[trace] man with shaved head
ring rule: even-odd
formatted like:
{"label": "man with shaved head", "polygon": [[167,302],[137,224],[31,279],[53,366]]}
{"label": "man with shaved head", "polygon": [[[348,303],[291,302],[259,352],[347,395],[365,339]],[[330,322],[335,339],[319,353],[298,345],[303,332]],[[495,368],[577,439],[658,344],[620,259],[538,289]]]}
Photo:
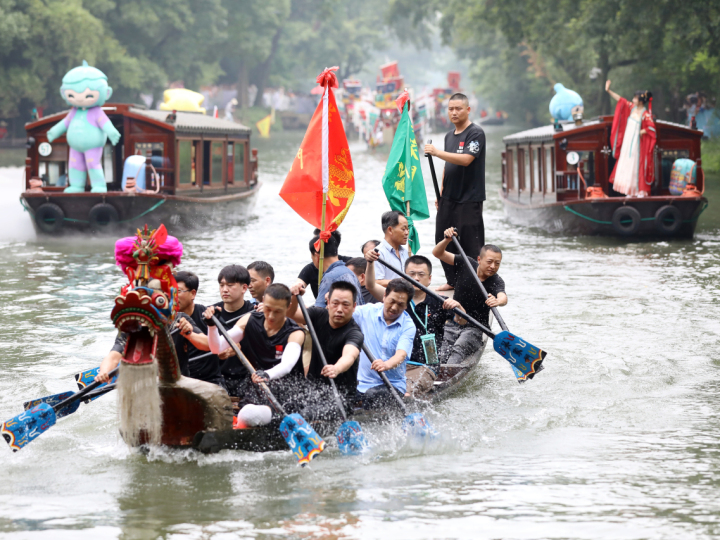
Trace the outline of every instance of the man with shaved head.
{"label": "man with shaved head", "polygon": [[[485,134],[481,127],[471,122],[469,118],[470,109],[467,95],[456,93],[450,97],[448,108],[449,117],[454,126],[445,136],[443,152],[430,143],[425,146],[425,153],[440,158],[446,162],[443,173],[440,200],[436,202],[437,212],[435,242],[442,242],[446,228],[454,227],[458,229],[460,243],[469,258],[473,260],[477,258],[484,243],[483,203],[486,197],[485,190],[485,171],[486,143]],[[442,262],[448,284],[440,286],[438,290],[454,290],[456,279],[455,266]],[[448,251],[454,252],[454,247],[450,244]]]}

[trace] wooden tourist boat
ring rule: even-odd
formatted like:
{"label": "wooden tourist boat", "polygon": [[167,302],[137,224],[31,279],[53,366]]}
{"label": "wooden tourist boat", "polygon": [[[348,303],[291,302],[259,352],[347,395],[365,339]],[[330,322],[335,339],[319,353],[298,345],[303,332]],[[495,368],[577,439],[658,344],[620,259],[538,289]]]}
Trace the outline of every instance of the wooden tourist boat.
{"label": "wooden tourist boat", "polygon": [[[250,129],[240,124],[198,113],[149,110],[137,105],[108,104],[102,108],[121,135],[120,142],[114,147],[108,142],[104,148],[102,162],[107,185],[107,193],[64,193],[67,172],[68,148],[65,136],[58,138],[51,144],[47,142],[47,131],[64,117],[67,110],[26,124],[28,147],[25,170],[26,189],[21,196],[21,202],[32,215],[37,233],[58,234],[69,231],[84,232],[115,232],[120,228],[133,230],[146,224],[156,228],[162,222],[174,231],[191,229],[212,222],[222,222],[246,218],[260,187],[257,177],[257,150],[250,148]],[[146,179],[144,189],[140,189],[140,179]]]}
{"label": "wooden tourist boat", "polygon": [[[199,432],[195,435],[192,446],[197,450],[204,453],[214,453],[227,449],[260,452],[286,450],[287,445],[278,429],[280,418],[265,426],[245,429],[206,431]],[[421,398],[413,399],[405,398],[406,403],[411,407],[416,405],[421,408],[449,397],[463,385],[467,377],[478,364],[489,341],[485,334],[482,346],[460,365],[442,365],[439,369],[437,379],[432,390]],[[359,408],[354,411],[353,418],[361,423],[383,421],[388,419],[388,412],[376,411],[367,411]],[[325,422],[312,423],[315,430],[323,437],[333,437],[341,421],[335,423]]]}
{"label": "wooden tourist boat", "polygon": [[[507,215],[514,221],[524,225],[539,227],[554,233],[613,235],[627,237],[669,237],[692,238],[698,218],[709,202],[704,196],[705,181],[701,160],[701,143],[702,131],[656,119],[657,141],[655,152],[655,177],[649,197],[627,197],[614,191],[608,180],[616,161],[611,155],[610,136],[613,116],[602,116],[584,123],[560,123],[520,132],[504,137],[505,149],[502,155],[502,184],[501,195]],[[696,162],[696,184],[687,186],[682,195],[672,195],[669,189],[671,172],[675,159],[685,158]]]}

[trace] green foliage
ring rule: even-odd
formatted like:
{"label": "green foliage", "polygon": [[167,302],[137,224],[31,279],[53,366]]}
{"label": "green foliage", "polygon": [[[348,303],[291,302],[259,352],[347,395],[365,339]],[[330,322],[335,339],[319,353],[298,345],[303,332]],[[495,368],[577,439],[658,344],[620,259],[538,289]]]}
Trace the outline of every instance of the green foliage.
{"label": "green foliage", "polygon": [[704,139],[702,142],[702,162],[703,170],[707,173],[720,173],[720,138],[709,139],[711,140]]}

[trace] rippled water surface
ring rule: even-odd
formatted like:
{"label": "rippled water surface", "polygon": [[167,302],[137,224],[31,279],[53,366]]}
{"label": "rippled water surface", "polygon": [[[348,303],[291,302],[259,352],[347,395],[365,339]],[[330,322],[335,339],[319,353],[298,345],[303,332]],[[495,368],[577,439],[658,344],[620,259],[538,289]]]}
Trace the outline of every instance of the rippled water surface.
{"label": "rippled water surface", "polygon": [[[711,206],[702,217],[694,240],[638,243],[600,238],[563,238],[507,222],[498,197],[501,139],[512,128],[489,128],[486,222],[487,240],[504,248],[503,275],[511,302],[502,311],[511,329],[549,351],[545,370],[527,385],[518,385],[505,361],[489,350],[464,387],[430,413],[444,440],[434,448],[406,448],[396,426],[364,426],[376,446],[373,455],[348,459],[331,448],[305,469],[298,469],[287,452],[260,454],[226,451],[213,456],[159,450],[147,456],[128,451],[117,435],[116,407],[112,394],[80,408],[18,454],[0,446],[0,538],[220,539],[225,538],[523,538],[694,539],[720,536],[719,353],[720,178],[708,178]],[[73,389],[72,373],[98,365],[115,336],[108,314],[123,279],[112,258],[112,240],[80,239],[61,241],[35,240],[29,219],[17,203],[21,169],[0,170],[0,418],[16,416],[26,399]],[[186,252],[182,266],[201,276],[200,302],[209,303],[218,299],[216,276],[222,265],[263,259],[273,263],[279,281],[290,283],[308,260],[310,229],[277,195],[303,133],[285,134],[259,142],[263,187],[251,217],[240,225],[181,236]],[[387,155],[352,145],[358,194],[343,227],[342,254],[357,255],[363,241],[381,236],[379,216],[387,208],[380,184]],[[434,220],[419,223],[423,254],[429,254],[433,242]],[[434,198],[428,170],[424,170],[429,200]],[[438,264],[434,281],[440,283],[443,274]]]}

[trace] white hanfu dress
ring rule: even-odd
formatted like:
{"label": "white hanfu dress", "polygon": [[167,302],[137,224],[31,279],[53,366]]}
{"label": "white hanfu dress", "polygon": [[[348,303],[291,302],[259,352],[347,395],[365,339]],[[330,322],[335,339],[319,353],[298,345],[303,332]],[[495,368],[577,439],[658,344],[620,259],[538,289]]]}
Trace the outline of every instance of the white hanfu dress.
{"label": "white hanfu dress", "polygon": [[628,118],[620,154],[616,168],[613,187],[615,191],[622,193],[628,196],[638,196],[640,152],[640,134],[642,118],[645,109],[640,109],[633,107],[631,113]]}

